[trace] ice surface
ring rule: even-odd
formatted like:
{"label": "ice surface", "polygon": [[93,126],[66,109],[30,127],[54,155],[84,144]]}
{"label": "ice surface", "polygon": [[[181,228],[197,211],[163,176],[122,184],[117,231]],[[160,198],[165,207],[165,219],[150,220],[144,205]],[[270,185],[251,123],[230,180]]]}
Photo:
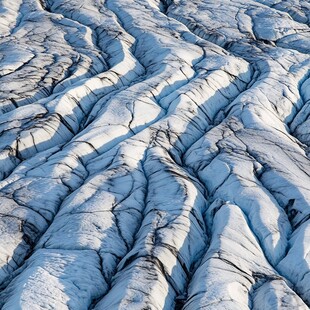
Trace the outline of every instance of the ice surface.
{"label": "ice surface", "polygon": [[307,0],[232,0],[173,0],[32,0],[14,1],[0,0],[0,309],[166,309],[196,310],[201,309],[309,309],[310,303],[310,164],[309,158],[310,136],[310,6]]}

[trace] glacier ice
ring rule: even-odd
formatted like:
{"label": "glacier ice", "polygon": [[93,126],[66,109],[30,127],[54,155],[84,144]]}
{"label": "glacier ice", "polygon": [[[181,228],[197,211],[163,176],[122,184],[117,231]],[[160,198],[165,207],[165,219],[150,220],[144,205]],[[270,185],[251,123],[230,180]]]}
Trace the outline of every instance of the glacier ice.
{"label": "glacier ice", "polygon": [[191,0],[14,0],[1,0],[0,8],[0,309],[185,309],[309,309],[310,303],[310,49],[310,6],[307,0]]}

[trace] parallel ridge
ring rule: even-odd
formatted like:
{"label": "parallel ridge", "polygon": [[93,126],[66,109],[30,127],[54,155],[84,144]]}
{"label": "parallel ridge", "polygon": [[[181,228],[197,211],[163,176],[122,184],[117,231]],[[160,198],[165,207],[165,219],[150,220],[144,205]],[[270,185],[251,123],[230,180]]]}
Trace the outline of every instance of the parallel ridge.
{"label": "parallel ridge", "polygon": [[174,0],[19,0],[14,2],[2,0],[0,17],[0,131],[0,305],[2,309],[268,309],[307,309],[310,305],[310,166],[309,158],[310,136],[310,13],[308,1]]}

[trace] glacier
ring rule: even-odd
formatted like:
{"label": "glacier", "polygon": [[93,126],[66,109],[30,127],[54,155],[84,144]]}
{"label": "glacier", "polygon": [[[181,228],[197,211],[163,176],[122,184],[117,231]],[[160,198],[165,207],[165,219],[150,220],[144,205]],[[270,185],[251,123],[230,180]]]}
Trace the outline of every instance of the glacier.
{"label": "glacier", "polygon": [[84,0],[0,0],[0,308],[5,310],[70,309],[197,310],[202,309],[241,310],[310,309],[310,4],[308,0]]}

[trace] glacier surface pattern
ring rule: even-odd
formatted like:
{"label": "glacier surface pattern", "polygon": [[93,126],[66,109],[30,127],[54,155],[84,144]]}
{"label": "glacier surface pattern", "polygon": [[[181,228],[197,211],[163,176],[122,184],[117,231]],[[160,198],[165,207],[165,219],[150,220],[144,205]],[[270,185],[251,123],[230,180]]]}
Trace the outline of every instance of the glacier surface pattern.
{"label": "glacier surface pattern", "polygon": [[309,309],[310,299],[310,6],[309,0],[84,0],[0,0],[0,273],[0,309],[26,309],[93,309],[100,310],[127,309],[242,310]]}

